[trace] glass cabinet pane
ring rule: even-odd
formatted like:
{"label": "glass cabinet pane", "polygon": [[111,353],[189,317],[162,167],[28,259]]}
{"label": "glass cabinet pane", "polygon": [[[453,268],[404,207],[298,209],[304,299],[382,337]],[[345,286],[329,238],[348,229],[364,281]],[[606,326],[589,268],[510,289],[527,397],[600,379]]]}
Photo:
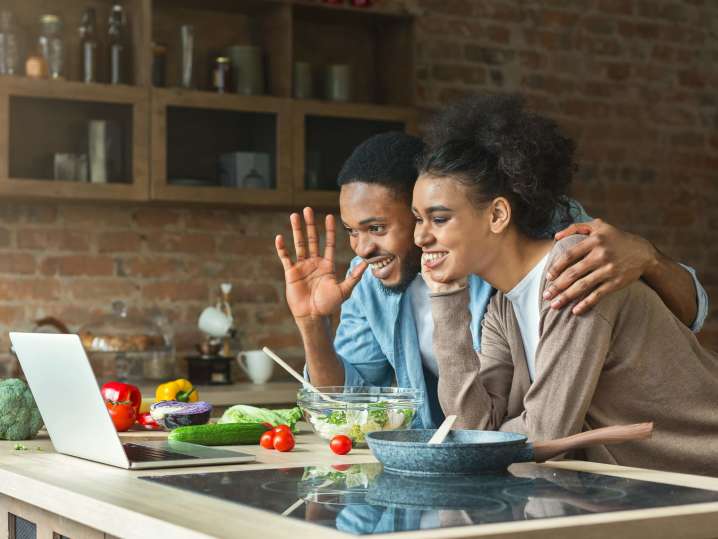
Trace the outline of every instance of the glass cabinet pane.
{"label": "glass cabinet pane", "polygon": [[10,96],[9,174],[11,178],[74,181],[98,183],[133,183],[132,142],[133,114],[132,105],[33,97]]}
{"label": "glass cabinet pane", "polygon": [[243,188],[276,189],[276,114],[270,113],[168,106],[167,111],[167,180],[170,185]]}
{"label": "glass cabinet pane", "polygon": [[404,131],[406,125],[402,122],[316,116],[307,116],[305,120],[305,130],[306,136],[304,186],[306,190],[338,190],[337,177],[344,162],[358,145],[371,136],[388,131]]}

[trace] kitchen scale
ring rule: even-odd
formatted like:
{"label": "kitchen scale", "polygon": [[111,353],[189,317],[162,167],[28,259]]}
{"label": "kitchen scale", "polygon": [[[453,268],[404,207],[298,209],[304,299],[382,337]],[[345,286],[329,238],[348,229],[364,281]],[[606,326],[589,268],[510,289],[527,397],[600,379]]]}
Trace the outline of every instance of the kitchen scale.
{"label": "kitchen scale", "polygon": [[229,501],[353,534],[371,534],[530,520],[712,502],[718,501],[718,492],[603,475],[550,468],[531,464],[513,465],[510,472],[462,477],[425,477],[403,476],[383,471],[380,463],[300,467],[265,470],[197,473],[162,476],[145,476],[141,479]]}

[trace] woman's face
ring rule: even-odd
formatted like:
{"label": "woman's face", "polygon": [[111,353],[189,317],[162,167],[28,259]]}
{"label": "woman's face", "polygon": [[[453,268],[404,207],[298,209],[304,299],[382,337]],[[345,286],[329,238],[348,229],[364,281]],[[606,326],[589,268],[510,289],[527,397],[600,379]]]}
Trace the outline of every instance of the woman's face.
{"label": "woman's face", "polygon": [[431,278],[442,283],[447,283],[464,277],[471,273],[479,273],[494,257],[492,246],[496,239],[490,228],[490,209],[478,209],[471,201],[468,187],[456,180],[444,177],[440,178],[427,174],[421,174],[414,187],[412,209],[417,220],[415,226],[414,241],[422,250],[422,271],[431,271]]}

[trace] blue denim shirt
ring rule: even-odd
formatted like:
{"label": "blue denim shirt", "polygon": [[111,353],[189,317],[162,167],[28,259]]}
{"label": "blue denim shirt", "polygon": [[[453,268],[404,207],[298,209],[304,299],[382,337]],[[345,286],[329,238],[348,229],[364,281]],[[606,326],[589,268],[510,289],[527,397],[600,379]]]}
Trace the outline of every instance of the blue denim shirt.
{"label": "blue denim shirt", "polygon": [[[370,271],[366,271],[348,299],[342,306],[341,316],[334,343],[335,350],[345,369],[345,385],[356,386],[391,386],[408,387],[423,390],[425,397],[423,405],[418,411],[413,424],[414,428],[436,428],[444,418],[437,398],[437,379],[431,372],[423,368],[416,325],[409,296],[405,293],[386,293]],[[495,290],[478,276],[470,275],[468,281],[471,316],[471,331],[475,350],[480,350],[481,334],[481,323],[489,301]],[[698,292],[698,315],[692,330],[699,331],[708,313],[708,297],[692,269],[685,266],[691,274]],[[577,203],[572,214],[576,222],[591,220]],[[362,260],[357,256],[351,263],[352,268]]]}

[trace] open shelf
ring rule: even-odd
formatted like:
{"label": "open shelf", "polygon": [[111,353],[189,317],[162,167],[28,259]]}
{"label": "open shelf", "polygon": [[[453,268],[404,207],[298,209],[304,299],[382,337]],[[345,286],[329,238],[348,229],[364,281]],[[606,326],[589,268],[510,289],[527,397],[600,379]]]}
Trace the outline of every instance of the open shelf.
{"label": "open shelf", "polygon": [[[146,200],[148,187],[148,113],[146,93],[139,88],[61,81],[33,80],[10,76],[0,88],[0,118],[4,118],[0,138],[0,193],[13,196],[66,197],[82,199],[115,199]],[[100,122],[99,128],[104,130],[103,146],[90,149],[90,122]],[[66,169],[63,174],[57,162],[71,158],[76,160],[78,175]]]}

